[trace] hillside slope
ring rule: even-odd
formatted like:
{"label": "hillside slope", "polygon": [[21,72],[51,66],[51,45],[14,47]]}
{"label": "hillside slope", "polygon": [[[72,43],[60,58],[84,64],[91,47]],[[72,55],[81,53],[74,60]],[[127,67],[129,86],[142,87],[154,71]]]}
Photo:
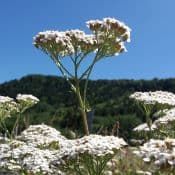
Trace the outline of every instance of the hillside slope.
{"label": "hillside slope", "polygon": [[[142,114],[135,108],[133,102],[128,99],[130,94],[136,91],[150,91],[161,90],[173,92],[175,93],[175,79],[154,79],[152,80],[94,80],[89,82],[88,95],[88,100],[91,107],[95,110],[94,131],[96,131],[100,128],[103,127],[108,130],[109,130],[116,121],[120,121],[121,125],[120,129],[128,135],[129,130],[137,124],[140,123],[143,118]],[[44,123],[52,125],[57,128],[70,128],[74,130],[78,128],[81,130],[79,123],[79,116],[76,104],[76,100],[71,92],[67,83],[63,78],[54,76],[33,75],[29,75],[22,78],[18,80],[14,80],[0,84],[0,95],[15,97],[19,93],[28,94],[32,94],[37,97],[41,100],[39,104],[35,107],[26,113],[27,123]]]}

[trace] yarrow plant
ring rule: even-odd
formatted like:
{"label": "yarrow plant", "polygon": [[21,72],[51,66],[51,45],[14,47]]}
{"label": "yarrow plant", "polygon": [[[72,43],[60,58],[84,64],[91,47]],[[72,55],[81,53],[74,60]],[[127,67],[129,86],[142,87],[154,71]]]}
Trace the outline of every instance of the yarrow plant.
{"label": "yarrow plant", "polygon": [[127,146],[126,142],[123,139],[112,136],[111,136],[89,135],[82,138],[78,139],[73,142],[74,143],[72,147],[66,150],[64,150],[60,153],[61,161],[62,159],[60,166],[61,169],[68,174],[72,174],[73,173],[76,175],[78,174],[81,175],[87,174],[92,175],[103,175],[108,162],[112,159],[121,148]]}
{"label": "yarrow plant", "polygon": [[172,92],[160,91],[157,91],[153,92],[136,92],[130,95],[130,98],[135,100],[140,108],[144,111],[146,118],[146,123],[140,125],[133,129],[135,131],[149,131],[150,133],[154,130],[158,129],[157,124],[159,120],[153,122],[153,118],[154,114],[158,114],[158,112],[160,116],[161,112],[163,115],[163,109],[168,109],[174,106],[175,106],[175,94],[171,93]]}
{"label": "yarrow plant", "polygon": [[4,130],[6,135],[10,135],[5,123],[5,119],[11,117],[12,115],[17,113],[18,112],[19,112],[18,106],[16,102],[15,103],[14,99],[6,96],[0,96],[0,126],[1,130]]}
{"label": "yarrow plant", "polygon": [[[49,31],[39,32],[34,38],[34,43],[35,47],[41,50],[48,55],[55,63],[59,69],[63,76],[68,82],[73,92],[76,96],[79,103],[80,110],[83,122],[84,130],[85,134],[89,136],[89,130],[87,120],[87,112],[91,110],[88,104],[86,96],[87,93],[88,81],[93,68],[96,63],[106,57],[114,56],[126,51],[125,42],[130,42],[130,33],[131,29],[123,23],[113,18],[105,18],[102,20],[91,20],[87,22],[87,27],[91,30],[92,34],[87,34],[83,31],[76,29],[77,30],[59,31]],[[86,66],[84,70],[80,72],[79,70],[83,62],[92,52],[95,55],[90,64]],[[63,58],[69,57],[73,65],[73,71],[70,71],[63,63]],[[80,81],[85,80],[84,86],[80,88]]]}
{"label": "yarrow plant", "polygon": [[13,140],[10,144],[6,141],[2,144],[0,144],[0,170],[4,170],[7,174],[12,171],[15,174],[22,174],[21,171],[25,172],[25,175],[47,174],[52,175],[63,175],[68,174],[75,175],[79,174],[100,175],[104,174],[105,169],[109,160],[118,152],[124,147],[128,144],[121,138],[116,137],[112,136],[107,136],[93,135],[85,136],[81,138],[73,140],[69,140],[62,136],[60,132],[55,129],[43,124],[41,125],[32,125]]}
{"label": "yarrow plant", "polygon": [[[24,113],[28,108],[32,108],[31,107],[39,102],[39,99],[36,97],[32,95],[24,94],[18,94],[16,98],[17,99],[15,99],[8,97],[0,96],[0,125],[2,130],[4,130],[7,135],[12,138],[13,137],[18,133],[18,123],[22,113]],[[16,116],[16,120],[14,124],[12,129],[11,134],[9,132],[6,126],[5,121],[6,118],[12,117],[15,116]]]}
{"label": "yarrow plant", "polygon": [[174,167],[175,165],[175,139],[165,138],[167,139],[162,140],[152,139],[150,140],[142,146],[140,146],[139,150],[135,150],[134,153],[139,156],[142,157],[145,162],[152,162],[160,168],[170,167]]}

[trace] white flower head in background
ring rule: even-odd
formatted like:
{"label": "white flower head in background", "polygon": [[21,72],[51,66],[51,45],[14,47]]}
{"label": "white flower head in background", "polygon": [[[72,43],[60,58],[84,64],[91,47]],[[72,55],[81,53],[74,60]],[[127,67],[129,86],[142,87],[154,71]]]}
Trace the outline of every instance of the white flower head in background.
{"label": "white flower head in background", "polygon": [[140,157],[142,157],[144,162],[149,162],[153,161],[155,165],[156,165],[159,167],[166,166],[166,165],[170,166],[174,166],[175,164],[175,139],[166,138],[165,140],[158,140],[152,139],[146,143],[142,146],[139,147],[139,149],[134,151],[134,153]]}
{"label": "white flower head in background", "polygon": [[4,118],[13,116],[13,114],[17,113],[19,111],[17,103],[14,101],[14,99],[7,96],[0,96],[0,118],[2,119],[6,119]]}
{"label": "white flower head in background", "polygon": [[30,102],[35,104],[39,102],[39,99],[36,97],[32,95],[28,94],[18,94],[16,98],[19,102],[22,101],[26,102],[30,101]]}
{"label": "white flower head in background", "polygon": [[133,131],[138,131],[136,132],[142,131],[146,131],[144,132],[150,131],[150,128],[152,132],[153,131],[158,128],[155,126],[157,125],[153,124],[151,126],[151,128],[148,127],[147,123],[142,123],[144,124],[141,124],[134,128]]}
{"label": "white flower head in background", "polygon": [[[156,91],[152,92],[150,91],[148,92],[136,92],[130,95],[130,98],[135,100],[137,103],[142,109],[145,113],[146,119],[146,123],[140,125],[133,129],[135,131],[151,131],[157,129],[159,129],[158,124],[162,120],[160,116],[163,112],[163,109],[166,109],[175,106],[175,94],[165,91]],[[154,123],[153,118],[153,117],[157,117],[156,118],[160,117],[160,119],[157,119]]]}
{"label": "white flower head in background", "polygon": [[175,121],[175,108],[174,108],[167,110],[168,109],[164,110],[163,111],[164,115],[156,120],[155,119],[154,124],[159,126],[159,125],[163,124],[167,124],[171,122]]}
{"label": "white flower head in background", "polygon": [[135,99],[137,101],[144,102],[142,103],[149,104],[153,104],[157,103],[160,104],[164,104],[172,106],[175,106],[175,94],[171,93],[172,92],[162,91],[157,91],[153,92],[149,91],[151,92],[136,92],[130,95],[130,98]]}
{"label": "white flower head in background", "polygon": [[4,104],[5,103],[14,101],[14,99],[7,96],[0,96],[0,104]]}
{"label": "white flower head in background", "polygon": [[17,94],[17,95],[16,99],[22,112],[23,112],[27,109],[33,106],[39,102],[39,99],[36,97],[32,95],[28,94]]}
{"label": "white flower head in background", "polygon": [[120,148],[127,146],[127,143],[121,138],[116,137],[112,136],[91,135],[87,136],[85,136],[79,139],[73,140],[72,143],[73,143],[71,148],[65,149],[60,154],[60,158],[68,160],[72,160],[78,158],[78,157],[84,155],[82,154],[87,154],[93,156],[102,157],[106,155],[114,155],[117,150],[120,150]]}

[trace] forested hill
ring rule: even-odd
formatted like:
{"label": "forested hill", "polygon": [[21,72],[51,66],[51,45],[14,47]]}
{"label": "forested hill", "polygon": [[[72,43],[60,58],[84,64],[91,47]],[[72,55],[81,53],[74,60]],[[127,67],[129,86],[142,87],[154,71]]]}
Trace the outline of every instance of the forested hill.
{"label": "forested hill", "polygon": [[[19,93],[28,94],[32,94],[40,99],[41,101],[36,107],[32,109],[30,113],[32,115],[31,123],[38,123],[44,120],[45,123],[56,125],[60,127],[69,127],[73,128],[73,122],[75,127],[77,123],[76,123],[75,117],[79,115],[75,112],[76,110],[75,99],[69,88],[69,86],[63,78],[54,76],[33,75],[29,75],[18,80],[14,80],[0,84],[0,95],[15,97]],[[133,109],[132,102],[127,98],[130,94],[136,91],[150,91],[161,90],[173,92],[175,93],[175,79],[154,79],[152,80],[95,80],[89,82],[88,94],[88,98],[90,105],[95,109],[95,113],[97,117],[95,120],[95,128],[99,127],[98,123],[103,124],[109,125],[119,116],[125,116],[121,120],[125,118],[133,118],[131,117],[126,117],[131,115],[138,121],[135,123],[138,123],[140,119],[137,115],[134,108]]]}

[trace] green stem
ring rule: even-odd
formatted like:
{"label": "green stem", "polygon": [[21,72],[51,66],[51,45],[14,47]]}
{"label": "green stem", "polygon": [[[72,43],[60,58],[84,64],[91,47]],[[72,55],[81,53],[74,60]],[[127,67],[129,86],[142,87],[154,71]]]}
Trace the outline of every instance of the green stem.
{"label": "green stem", "polygon": [[90,52],[87,52],[85,53],[81,56],[80,54],[79,58],[79,62],[78,60],[76,67],[77,65],[77,69],[78,68],[83,60],[89,53]]}
{"label": "green stem", "polygon": [[11,134],[11,139],[17,135],[18,131],[15,131],[18,124],[19,124],[19,120],[21,116],[21,114],[20,112],[17,116],[15,123],[13,126],[13,128]]}
{"label": "green stem", "polygon": [[[58,59],[54,57],[52,57],[53,60],[59,69],[63,76],[67,81],[70,85],[73,91],[76,95],[78,99],[80,107],[80,111],[82,116],[84,129],[86,135],[89,135],[89,133],[87,121],[86,113],[84,105],[81,97],[79,83],[77,72],[77,68],[75,65],[75,77],[66,70],[68,69],[65,69]],[[76,86],[71,83],[68,76],[67,77],[66,72],[69,76],[73,77],[73,80],[74,78],[76,82]],[[76,63],[75,64],[76,66]]]}
{"label": "green stem", "polygon": [[73,61],[74,65],[75,74],[74,78],[75,84],[74,88],[75,86],[74,92],[76,95],[79,103],[81,115],[82,117],[84,129],[85,134],[88,135],[89,135],[89,132],[87,120],[86,109],[85,104],[84,104],[81,96],[80,87],[78,76],[78,72],[77,59],[78,59],[77,54],[75,54],[74,63]]}
{"label": "green stem", "polygon": [[[62,64],[60,64],[60,63],[56,58],[52,57],[52,59],[55,63],[59,69],[62,75],[66,80],[73,90],[74,91],[75,91],[75,87],[71,82],[69,78],[64,71],[63,66],[62,68]],[[69,73],[71,76],[72,77],[74,78],[72,74]]]}
{"label": "green stem", "polygon": [[152,127],[151,129],[152,125],[151,114],[153,106],[152,108],[151,104],[149,105],[150,104],[144,105],[143,103],[143,107],[145,111],[146,117],[146,122],[148,126],[149,130],[148,135],[147,134],[149,140],[152,136]]}
{"label": "green stem", "polygon": [[[68,75],[69,76],[72,78],[73,78],[73,76],[64,66],[58,58],[52,57],[51,56],[52,59],[60,70],[61,72],[64,76],[65,77],[66,76]],[[66,75],[66,74],[67,74],[67,75]]]}
{"label": "green stem", "polygon": [[7,135],[10,139],[10,134],[8,129],[7,128],[5,123],[4,120],[2,120],[0,121],[1,125],[0,123],[1,128],[5,131],[5,135],[6,133]]}
{"label": "green stem", "polygon": [[[97,53],[92,63],[87,70],[89,70],[84,72],[86,73],[82,73],[85,75],[87,72],[87,76],[85,82],[84,91],[83,96],[83,100],[86,107],[86,100],[87,96],[86,98],[87,94],[87,89],[90,75],[95,64],[99,58],[98,53]],[[82,77],[83,79],[83,74]]]}
{"label": "green stem", "polygon": [[89,131],[88,127],[87,118],[85,104],[84,104],[81,96],[79,84],[79,80],[78,79],[74,80],[76,81],[76,93],[80,107],[80,110],[83,122],[84,130],[85,134],[88,135],[89,135]]}
{"label": "green stem", "polygon": [[94,175],[95,173],[94,164],[93,157],[92,156],[87,154],[88,155],[86,155],[83,157],[84,161],[84,167],[88,170],[86,171],[90,174],[88,175]]}

